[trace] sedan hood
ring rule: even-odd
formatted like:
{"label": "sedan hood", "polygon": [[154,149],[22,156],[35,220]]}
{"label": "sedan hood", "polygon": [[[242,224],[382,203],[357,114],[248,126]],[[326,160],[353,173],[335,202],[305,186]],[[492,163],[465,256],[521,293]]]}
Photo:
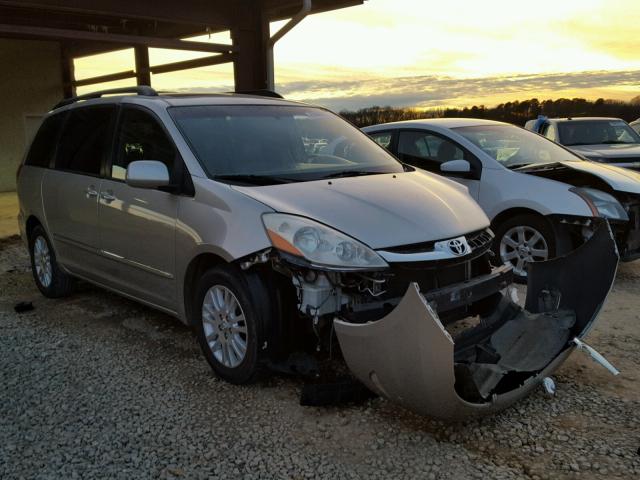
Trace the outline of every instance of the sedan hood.
{"label": "sedan hood", "polygon": [[375,249],[453,238],[489,227],[489,221],[483,211],[464,189],[447,180],[427,173],[417,171],[397,174],[382,174],[317,181],[252,187],[232,187],[279,212],[304,216],[318,221],[345,233]]}
{"label": "sedan hood", "polygon": [[541,164],[528,166],[517,170],[521,172],[538,174],[543,171],[552,171],[555,169],[563,169],[567,168],[592,175],[607,183],[611,188],[617,191],[638,194],[640,194],[640,174],[628,169],[587,161],[569,161],[550,164]]}
{"label": "sedan hood", "polygon": [[569,147],[572,150],[587,156],[600,157],[614,159],[622,159],[625,157],[640,157],[640,144],[598,144],[596,145],[573,145]]}

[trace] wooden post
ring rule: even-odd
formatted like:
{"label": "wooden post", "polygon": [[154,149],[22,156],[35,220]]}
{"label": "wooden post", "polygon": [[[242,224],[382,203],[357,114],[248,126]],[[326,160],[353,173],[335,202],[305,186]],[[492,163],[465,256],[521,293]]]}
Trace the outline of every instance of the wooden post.
{"label": "wooden post", "polygon": [[269,23],[266,19],[262,2],[241,0],[237,6],[235,26],[231,32],[233,45],[237,50],[234,62],[234,69],[235,91],[242,91],[266,89],[268,84],[267,74],[267,51],[269,35]]}
{"label": "wooden post", "polygon": [[149,54],[147,46],[134,46],[135,60],[135,69],[136,73],[137,85],[146,85],[151,86],[151,77],[149,61]]}
{"label": "wooden post", "polygon": [[74,84],[75,78],[73,58],[72,58],[66,45],[62,44],[61,43],[60,48],[61,55],[60,59],[61,63],[61,69],[63,93],[63,98],[70,98],[76,95],[76,89]]}

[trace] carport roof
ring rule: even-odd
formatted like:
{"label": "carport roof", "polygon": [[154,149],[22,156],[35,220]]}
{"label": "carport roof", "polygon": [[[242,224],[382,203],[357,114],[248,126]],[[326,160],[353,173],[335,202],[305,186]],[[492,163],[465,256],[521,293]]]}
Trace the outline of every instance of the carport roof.
{"label": "carport roof", "polygon": [[[61,46],[61,59],[64,97],[74,96],[76,87],[135,78],[137,85],[151,85],[151,75],[233,62],[235,87],[237,91],[273,89],[272,51],[270,41],[269,22],[297,16],[303,6],[303,0],[185,0],[174,1],[153,0],[0,0],[0,38],[39,39],[59,42]],[[75,79],[73,58],[133,47],[135,55],[135,69],[79,80]],[[150,65],[148,48],[158,48],[207,52],[214,54],[205,57],[159,65]],[[312,0],[310,14],[362,4],[365,0]],[[229,30],[233,43],[226,44],[189,40],[184,38]]]}
{"label": "carport roof", "polygon": [[[138,0],[93,0],[89,2],[80,0],[52,0],[22,1],[0,0],[0,37],[49,39],[64,42],[68,48],[68,54],[73,57],[95,54],[122,48],[122,44],[133,45],[137,42],[142,43],[137,37],[144,37],[144,45],[172,48],[169,42],[163,44],[162,39],[176,39],[233,29],[243,22],[238,13],[247,8],[260,12],[263,21],[275,21],[291,17],[301,8],[302,0],[182,0],[178,1]],[[364,0],[313,0],[311,14],[362,4]]]}

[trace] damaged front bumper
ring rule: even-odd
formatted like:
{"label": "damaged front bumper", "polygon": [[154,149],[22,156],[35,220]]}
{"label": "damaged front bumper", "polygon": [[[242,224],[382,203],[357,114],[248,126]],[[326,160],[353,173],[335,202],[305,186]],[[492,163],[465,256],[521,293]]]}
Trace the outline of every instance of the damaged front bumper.
{"label": "damaged front bumper", "polygon": [[379,320],[361,324],[335,319],[334,326],[345,360],[353,374],[371,390],[418,413],[445,419],[456,419],[499,411],[525,396],[563,363],[575,347],[574,338],[582,338],[588,332],[602,307],[614,280],[618,262],[616,245],[608,224],[603,223],[594,233],[590,240],[569,255],[545,262],[532,264],[529,270],[526,304],[524,310],[505,297],[498,301],[492,313],[480,319],[479,323],[454,337],[442,324],[435,309],[420,292],[416,282],[410,285],[405,295],[392,312]]}

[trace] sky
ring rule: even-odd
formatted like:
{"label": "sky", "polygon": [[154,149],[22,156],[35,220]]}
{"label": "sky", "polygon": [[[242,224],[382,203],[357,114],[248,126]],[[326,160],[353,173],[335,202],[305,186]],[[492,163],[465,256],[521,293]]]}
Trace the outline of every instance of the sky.
{"label": "sky", "polygon": [[[334,110],[363,108],[371,105],[426,108],[481,105],[492,106],[506,101],[568,97],[630,99],[640,94],[640,0],[635,0],[367,0],[364,5],[309,16],[275,45],[276,90],[287,98],[324,105]],[[195,91],[229,91],[233,87],[232,65],[221,65],[152,76],[152,83],[157,89]],[[133,69],[133,52],[127,50],[98,56],[75,59],[76,77],[83,78]],[[160,64],[208,55],[153,49],[150,53],[151,64]],[[230,43],[228,31],[198,40]],[[96,85],[79,89],[80,93],[104,87]],[[130,80],[107,84],[111,86],[130,85]],[[271,24],[272,33],[284,22]]]}

